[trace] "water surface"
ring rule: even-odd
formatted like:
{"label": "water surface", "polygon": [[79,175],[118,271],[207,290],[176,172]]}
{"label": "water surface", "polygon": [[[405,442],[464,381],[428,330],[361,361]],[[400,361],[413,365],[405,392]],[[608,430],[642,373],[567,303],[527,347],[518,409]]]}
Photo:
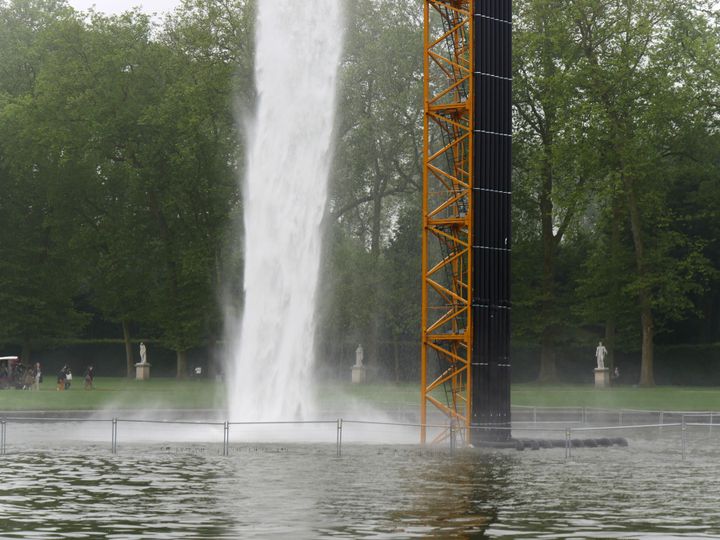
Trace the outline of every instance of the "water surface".
{"label": "water surface", "polygon": [[693,538],[720,537],[718,441],[712,434],[697,432],[688,447],[688,459],[681,461],[677,434],[637,436],[628,448],[576,449],[566,462],[562,448],[532,452],[468,450],[450,453],[445,449],[430,450],[413,446],[343,445],[343,455],[337,458],[335,444],[235,444],[228,457],[221,456],[221,444],[122,444],[117,455],[110,454],[108,444],[66,443],[8,447],[9,454],[0,458],[0,529],[2,538],[201,538],[544,538]]}

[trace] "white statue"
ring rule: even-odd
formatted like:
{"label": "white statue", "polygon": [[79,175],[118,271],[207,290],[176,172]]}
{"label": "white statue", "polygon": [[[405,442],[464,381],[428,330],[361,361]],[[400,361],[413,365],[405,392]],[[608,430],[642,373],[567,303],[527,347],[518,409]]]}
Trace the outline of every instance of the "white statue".
{"label": "white statue", "polygon": [[596,355],[597,365],[598,369],[605,369],[604,359],[607,354],[607,349],[603,345],[601,340],[596,349],[595,357]]}
{"label": "white statue", "polygon": [[362,367],[363,365],[363,349],[361,345],[358,345],[358,346],[356,350],[356,360],[355,367]]}
{"label": "white statue", "polygon": [[145,343],[141,342],[139,348],[140,353],[141,363],[147,363],[147,355]]}

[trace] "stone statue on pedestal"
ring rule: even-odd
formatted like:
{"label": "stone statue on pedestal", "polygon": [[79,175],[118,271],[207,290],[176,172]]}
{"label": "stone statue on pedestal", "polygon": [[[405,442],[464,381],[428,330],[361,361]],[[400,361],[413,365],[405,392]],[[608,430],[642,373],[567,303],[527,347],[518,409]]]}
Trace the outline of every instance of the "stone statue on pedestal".
{"label": "stone statue on pedestal", "polygon": [[147,363],[147,358],[146,347],[145,345],[142,341],[139,346],[140,355],[141,363]]}
{"label": "stone statue on pedestal", "polygon": [[355,365],[351,368],[352,376],[352,383],[364,383],[366,380],[366,369],[363,364],[363,348],[359,344],[355,352],[356,354],[356,360]]}
{"label": "stone statue on pedestal", "polygon": [[356,360],[355,367],[363,367],[363,359],[364,353],[361,343],[357,348],[355,352],[356,354]]}
{"label": "stone statue on pedestal", "polygon": [[604,359],[607,354],[607,350],[601,340],[596,348],[596,352],[595,354],[597,362],[597,369],[605,369]]}

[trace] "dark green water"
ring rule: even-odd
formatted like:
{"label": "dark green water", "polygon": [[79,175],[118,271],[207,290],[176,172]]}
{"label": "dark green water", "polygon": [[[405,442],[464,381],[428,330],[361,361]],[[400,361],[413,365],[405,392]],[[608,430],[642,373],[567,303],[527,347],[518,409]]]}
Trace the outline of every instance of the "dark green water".
{"label": "dark green water", "polygon": [[720,537],[720,464],[717,439],[698,432],[691,440],[687,460],[681,461],[676,435],[631,439],[630,448],[576,449],[567,462],[562,449],[520,452],[467,450],[453,454],[410,446],[344,445],[342,458],[335,457],[335,444],[295,444],[233,445],[230,457],[223,457],[218,444],[124,444],[114,456],[106,443],[10,444],[7,455],[0,457],[0,538],[218,539],[223,538],[583,538],[697,538]]}

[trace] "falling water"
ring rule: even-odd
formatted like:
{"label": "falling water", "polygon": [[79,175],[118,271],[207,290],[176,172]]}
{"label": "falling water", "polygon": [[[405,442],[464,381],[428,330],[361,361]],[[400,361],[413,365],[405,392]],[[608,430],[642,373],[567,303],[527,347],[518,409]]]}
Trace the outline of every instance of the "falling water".
{"label": "falling water", "polygon": [[244,279],[245,303],[241,323],[230,330],[226,341],[232,344],[228,386],[228,405],[231,420],[287,420],[305,417],[312,408],[310,388],[314,356],[315,306],[321,250],[321,221],[325,212],[334,115],[337,72],[342,43],[341,9],[339,0],[261,0],[258,4],[255,67],[258,103],[248,142],[247,176],[244,185],[245,264]]}

